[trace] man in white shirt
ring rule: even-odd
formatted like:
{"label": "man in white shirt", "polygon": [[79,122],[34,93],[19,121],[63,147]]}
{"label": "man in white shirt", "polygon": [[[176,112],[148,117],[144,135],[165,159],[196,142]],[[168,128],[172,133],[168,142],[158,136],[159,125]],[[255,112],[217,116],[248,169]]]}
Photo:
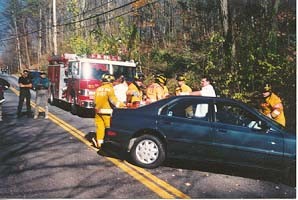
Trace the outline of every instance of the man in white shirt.
{"label": "man in white shirt", "polygon": [[126,97],[127,99],[126,93],[128,89],[128,85],[125,80],[125,77],[122,75],[121,75],[118,80],[118,84],[114,86],[114,89],[116,97],[121,101],[121,102],[126,103]]}
{"label": "man in white shirt", "polygon": [[[201,80],[201,87],[202,87],[200,91],[195,91],[189,94],[192,95],[204,96],[211,97],[216,97],[216,94],[214,89],[210,82],[211,82],[210,78],[207,77],[203,77]],[[208,111],[208,104],[198,104],[196,108],[195,116],[198,117],[205,117]]]}

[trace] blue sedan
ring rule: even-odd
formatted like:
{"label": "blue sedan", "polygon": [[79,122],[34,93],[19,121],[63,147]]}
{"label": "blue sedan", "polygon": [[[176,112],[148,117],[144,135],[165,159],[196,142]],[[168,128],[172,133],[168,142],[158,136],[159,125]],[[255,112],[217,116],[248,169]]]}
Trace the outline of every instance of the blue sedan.
{"label": "blue sedan", "polygon": [[286,129],[249,106],[241,102],[226,98],[190,96],[179,96],[166,99],[135,109],[115,109],[111,121],[111,127],[106,129],[105,138],[105,143],[112,143],[121,147],[128,152],[136,165],[146,168],[154,168],[159,166],[168,158],[178,158],[199,161],[212,161],[242,166],[259,168],[273,170],[285,173],[289,179],[295,180],[296,176],[296,134],[292,134],[286,131]]}

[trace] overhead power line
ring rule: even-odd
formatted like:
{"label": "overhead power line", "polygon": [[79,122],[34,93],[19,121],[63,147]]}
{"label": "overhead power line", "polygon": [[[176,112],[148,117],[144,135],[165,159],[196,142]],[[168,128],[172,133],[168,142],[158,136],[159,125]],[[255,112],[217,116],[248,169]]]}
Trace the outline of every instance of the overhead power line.
{"label": "overhead power line", "polygon": [[[36,4],[27,4],[27,5],[22,7],[21,9],[20,7],[18,13],[16,13],[17,15],[26,11],[23,10],[28,9],[32,7],[33,8],[37,6]],[[0,12],[0,15],[6,15],[10,14],[11,10],[2,10],[4,11]],[[9,25],[5,22],[8,20],[0,20],[0,26],[7,25]],[[7,9],[7,4],[6,7],[3,8]]]}
{"label": "overhead power line", "polygon": [[[106,2],[102,4],[100,4],[100,5],[88,10],[84,10],[84,11],[77,14],[73,16],[63,19],[64,20],[74,19],[75,18],[80,16],[84,16],[86,13],[91,12],[108,4],[114,1],[112,0]],[[0,20],[0,26],[10,25],[7,22],[7,20]],[[26,6],[21,8],[21,10],[22,10],[32,7],[37,5],[29,5],[29,4]],[[7,11],[0,12],[0,15],[6,13],[11,12],[6,10]],[[18,14],[22,13],[24,11],[19,11]],[[17,22],[20,22],[18,19]],[[44,5],[43,8],[45,7]],[[47,4],[48,6],[48,3]]]}
{"label": "overhead power line", "polygon": [[135,0],[126,4],[124,4],[120,6],[107,11],[103,13],[98,14],[88,17],[87,18],[75,21],[62,24],[58,24],[57,26],[64,26],[73,24],[81,22],[95,18],[109,13],[119,9],[123,8],[132,4],[138,1],[139,0]]}
{"label": "overhead power line", "polygon": [[[107,11],[103,13],[98,14],[88,17],[84,19],[79,20],[72,22],[60,24],[55,25],[58,26],[65,26],[77,23],[95,18],[109,13],[123,8],[132,4],[138,1],[139,0],[135,0],[133,1],[128,3],[112,9]],[[41,28],[43,29],[34,30],[21,35],[18,35],[18,37],[24,37],[32,34],[37,33],[40,31],[45,32],[46,30],[45,28]],[[121,16],[123,16],[136,11],[135,10],[135,9],[132,10],[127,12],[120,15],[118,15],[112,18],[109,19],[112,20]],[[16,39],[17,36],[15,35],[9,38],[0,39],[0,42],[2,42]],[[144,5],[137,8],[137,10],[138,10],[150,4],[153,4],[161,0],[157,0],[155,1],[150,3],[144,4]],[[96,25],[96,23],[94,23],[94,24],[82,27],[83,28]],[[103,20],[98,23],[103,23],[107,21],[108,20]],[[54,27],[50,27],[46,29],[51,29]],[[77,28],[73,30],[80,29],[82,28]]]}
{"label": "overhead power line", "polygon": [[[91,12],[97,9],[107,5],[108,4],[114,1],[112,0],[106,2],[102,4],[100,4],[100,5],[88,10],[86,10],[75,15],[64,19],[62,20],[68,20],[73,19],[80,16],[84,16],[86,13]],[[0,19],[0,26],[10,25],[7,22],[7,20],[3,20],[1,21]],[[23,10],[37,5],[28,5],[24,7],[21,9]],[[3,11],[3,13],[8,12],[10,11]],[[20,22],[20,20],[17,20],[17,22]],[[22,12],[22,11],[18,13],[18,14]],[[45,7],[44,5],[43,7]],[[1,11],[0,13],[1,15]]]}
{"label": "overhead power line", "polygon": [[[109,20],[113,20],[122,16],[129,15],[127,14],[133,13],[137,10],[139,10],[151,4],[153,4],[161,0],[155,0],[154,2],[148,3],[138,7],[137,9],[133,9],[129,11],[123,13],[108,19],[100,21],[98,21],[94,23],[80,27],[75,27],[71,29],[71,31],[82,29],[89,27],[95,26],[95,25],[104,23]],[[65,30],[66,31],[62,31],[62,32],[66,32],[70,30]]]}
{"label": "overhead power line", "polygon": [[100,5],[93,8],[89,10],[84,11],[80,13],[78,13],[78,14],[65,19],[64,20],[72,19],[83,15],[84,16],[87,12],[91,12],[108,4],[114,1],[112,0],[106,2],[102,4],[100,4]]}

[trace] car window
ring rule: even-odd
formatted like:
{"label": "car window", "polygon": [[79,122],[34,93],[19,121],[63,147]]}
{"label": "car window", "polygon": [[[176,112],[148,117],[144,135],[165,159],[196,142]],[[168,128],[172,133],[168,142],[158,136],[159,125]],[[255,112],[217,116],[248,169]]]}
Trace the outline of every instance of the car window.
{"label": "car window", "polygon": [[186,100],[184,101],[179,101],[172,104],[166,107],[161,113],[162,115],[166,115],[172,117],[186,118],[199,120],[208,121],[208,104],[205,102],[199,102],[195,100]]}
{"label": "car window", "polygon": [[220,103],[216,103],[217,111],[216,109],[215,116],[215,121],[221,123],[232,125],[245,127],[257,129],[261,129],[260,124],[261,124],[259,118],[243,108],[237,105],[231,103],[223,102],[218,102]]}

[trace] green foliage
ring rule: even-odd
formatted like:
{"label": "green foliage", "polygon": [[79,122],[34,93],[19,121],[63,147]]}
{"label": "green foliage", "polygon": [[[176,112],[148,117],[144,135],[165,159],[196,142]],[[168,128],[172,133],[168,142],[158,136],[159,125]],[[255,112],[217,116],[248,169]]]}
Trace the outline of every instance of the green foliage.
{"label": "green foliage", "polygon": [[90,38],[86,39],[80,36],[74,36],[69,39],[69,40],[72,51],[79,55],[86,55],[91,53],[92,51],[90,47],[92,46],[91,43]]}
{"label": "green foliage", "polygon": [[[173,95],[176,86],[175,75],[182,73],[187,77],[187,84],[195,90],[200,89],[200,80],[203,75],[207,75],[213,79],[215,88],[220,96],[225,96],[251,103],[264,83],[270,82],[275,92],[283,99],[286,113],[291,119],[295,119],[296,95],[296,9],[290,6],[292,1],[243,1],[239,3],[228,1],[228,14],[229,20],[228,33],[224,34],[222,9],[219,0],[162,0],[140,8],[138,15],[126,15],[110,20],[108,25],[99,23],[100,16],[95,26],[80,32],[78,28],[79,24],[70,25],[77,30],[63,36],[68,39],[61,45],[61,49],[69,49],[73,52],[79,54],[97,53],[119,55],[125,60],[134,60],[138,62],[150,82],[153,74],[164,73],[169,78],[168,87]],[[74,22],[81,11],[78,0],[67,0],[66,5],[68,14]],[[19,18],[24,15],[31,16],[38,20],[38,13],[32,10],[25,10]],[[38,6],[39,0],[25,0],[29,4]],[[290,120],[290,126],[294,126],[295,120]],[[145,25],[150,21],[152,25]],[[115,12],[109,14],[116,16]]]}
{"label": "green foliage", "polygon": [[122,59],[127,60],[139,60],[140,55],[139,54],[139,47],[138,43],[139,37],[136,27],[133,25],[128,25],[122,18],[118,18],[117,21],[120,24],[114,34],[109,34],[105,32],[99,27],[96,28],[90,31],[90,34],[87,36],[82,36],[76,34],[69,39],[70,44],[72,51],[78,54],[83,54],[98,53],[110,55],[119,55]]}
{"label": "green foliage", "polygon": [[79,14],[80,11],[78,5],[78,0],[70,0],[66,2],[67,11],[70,13],[75,16]]}

